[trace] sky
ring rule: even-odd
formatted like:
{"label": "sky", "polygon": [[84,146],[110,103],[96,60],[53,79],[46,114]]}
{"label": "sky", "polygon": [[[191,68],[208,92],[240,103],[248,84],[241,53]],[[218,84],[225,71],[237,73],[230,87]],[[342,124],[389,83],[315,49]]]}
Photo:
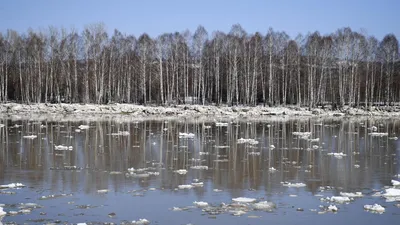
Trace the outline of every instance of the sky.
{"label": "sky", "polygon": [[6,32],[8,28],[21,32],[26,32],[30,28],[35,30],[46,29],[50,26],[63,27],[69,29],[73,27],[81,32],[86,25],[102,21],[111,35],[115,28],[125,34],[132,34],[136,36],[146,33],[153,37],[168,32],[181,32],[188,29],[193,33],[199,25],[204,26],[210,35],[217,30],[228,33],[234,24],[240,24],[247,33],[259,32],[265,35],[270,27],[277,31],[284,31],[294,39],[300,32],[304,35],[310,32],[318,31],[323,35],[328,35],[343,27],[349,27],[355,31],[362,31],[381,39],[387,34],[394,33],[399,40],[400,36],[400,0],[199,0],[195,1],[187,0],[37,0],[3,0],[0,4],[0,32]]}

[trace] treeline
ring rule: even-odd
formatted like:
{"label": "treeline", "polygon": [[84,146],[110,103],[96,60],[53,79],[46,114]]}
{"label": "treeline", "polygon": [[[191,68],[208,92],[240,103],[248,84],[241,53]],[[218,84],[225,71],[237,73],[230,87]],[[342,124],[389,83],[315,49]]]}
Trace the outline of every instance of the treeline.
{"label": "treeline", "polygon": [[192,35],[189,31],[163,34],[154,39],[145,33],[138,37],[123,34],[116,29],[110,37],[102,23],[87,26],[80,34],[74,29],[69,30],[52,27],[44,31],[29,30],[26,34],[10,30],[0,35],[0,102],[13,101],[24,103],[48,102],[87,103],[105,104],[113,102],[143,104],[240,104],[251,105],[262,104],[275,105],[294,104],[312,107],[322,104],[369,106],[377,102],[389,105],[400,100],[399,46],[398,41],[393,34],[388,34],[380,41],[374,37],[353,31],[349,28],[342,28],[329,35],[322,35],[317,32],[297,36],[294,40],[284,32],[277,32],[270,28],[265,35],[259,33],[249,34],[239,25],[234,25],[228,33],[217,31],[210,34],[200,25]]}

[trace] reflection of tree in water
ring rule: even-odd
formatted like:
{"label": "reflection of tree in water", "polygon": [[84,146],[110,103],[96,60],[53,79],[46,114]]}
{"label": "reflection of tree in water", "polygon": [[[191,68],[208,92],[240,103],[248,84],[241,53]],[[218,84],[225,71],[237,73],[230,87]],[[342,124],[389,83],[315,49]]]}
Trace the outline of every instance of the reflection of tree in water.
{"label": "reflection of tree in water", "polygon": [[[87,122],[74,123],[70,122],[0,121],[5,126],[0,129],[0,183],[11,181],[23,181],[29,183],[45,182],[53,190],[67,190],[74,191],[83,190],[87,193],[92,193],[99,189],[112,189],[116,191],[132,189],[134,185],[162,187],[168,190],[176,188],[180,184],[190,183],[194,178],[202,180],[209,184],[211,188],[227,190],[237,196],[247,189],[265,190],[268,195],[285,189],[280,183],[281,181],[302,182],[307,184],[307,190],[315,193],[320,186],[340,187],[349,191],[359,190],[363,188],[374,188],[387,185],[393,175],[398,173],[398,141],[389,139],[399,133],[399,121],[391,119],[382,120],[364,119],[303,119],[299,120],[265,121],[256,122],[238,121],[229,122],[227,126],[217,126],[212,122],[203,122],[172,120],[164,122],[149,121],[134,123],[119,123],[111,120],[104,122],[92,122],[89,129],[76,132],[78,126]],[[110,175],[109,171],[119,171],[125,173],[129,167],[140,168],[150,168],[161,175],[141,179],[127,178],[123,175]],[[388,133],[388,136],[376,137],[369,135],[371,126],[377,126],[377,132]],[[84,168],[80,171],[50,170],[50,168],[62,168],[66,166],[75,166]],[[54,151],[54,145],[73,146],[73,151]],[[237,144],[240,138],[257,140],[258,144]],[[311,136],[306,139],[293,135],[293,132],[311,132]],[[193,133],[195,138],[179,138],[179,132]],[[189,171],[187,175],[178,175],[172,171],[185,168]],[[348,155],[340,159],[326,154],[340,152]],[[37,139],[29,140],[21,138],[25,135],[37,135]],[[194,170],[192,166],[208,166],[209,170]],[[196,189],[196,194],[201,195],[206,189]],[[111,135],[123,131],[130,135]],[[273,167],[278,170],[274,172],[268,171]],[[19,123],[22,127],[14,127]]]}

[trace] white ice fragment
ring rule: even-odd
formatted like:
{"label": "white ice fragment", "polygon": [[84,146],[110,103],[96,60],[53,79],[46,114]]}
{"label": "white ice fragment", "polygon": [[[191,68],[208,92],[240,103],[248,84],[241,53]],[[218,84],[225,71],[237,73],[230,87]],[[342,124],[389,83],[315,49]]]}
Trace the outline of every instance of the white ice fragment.
{"label": "white ice fragment", "polygon": [[208,166],[204,166],[198,165],[200,166],[192,166],[191,169],[206,170],[208,170]]}
{"label": "white ice fragment", "polygon": [[107,193],[110,191],[107,189],[99,189],[101,190],[97,190],[97,193],[101,194],[102,193]]}
{"label": "white ice fragment", "polygon": [[1,218],[7,214],[5,211],[4,212],[2,207],[0,207],[0,221],[1,219]]}
{"label": "white ice fragment", "polygon": [[276,205],[274,203],[266,201],[261,201],[263,202],[254,203],[253,205],[254,209],[259,210],[272,211],[274,209]]}
{"label": "white ice fragment", "polygon": [[10,184],[4,185],[0,185],[0,189],[12,188],[16,188],[25,187],[25,185],[21,183],[12,183]]}
{"label": "white ice fragment", "polygon": [[251,203],[256,201],[256,200],[255,198],[239,197],[238,198],[234,198],[231,200],[235,202],[246,203]]}
{"label": "white ice fragment", "polygon": [[307,139],[311,136],[311,132],[293,132],[292,134],[295,136],[299,136],[299,138],[303,139]]}
{"label": "white ice fragment", "polygon": [[386,198],[396,197],[400,197],[400,189],[392,188],[388,188],[390,189],[386,189],[384,194],[381,195]]}
{"label": "white ice fragment", "polygon": [[341,159],[345,156],[348,156],[342,152],[338,153],[329,153],[326,155],[334,156],[336,158]]}
{"label": "white ice fragment", "polygon": [[379,129],[375,126],[370,126],[372,127],[368,128],[374,132],[375,132]]}
{"label": "white ice fragment", "polygon": [[248,152],[248,155],[260,156],[262,154],[259,152]]}
{"label": "white ice fragment", "polygon": [[6,126],[4,124],[0,124],[0,128],[2,128]]}
{"label": "white ice fragment", "polygon": [[77,223],[77,225],[88,225],[85,223]]}
{"label": "white ice fragment", "polygon": [[246,214],[246,212],[242,210],[234,210],[236,211],[231,211],[232,215],[237,216],[241,216],[245,214]]}
{"label": "white ice fragment", "polygon": [[211,126],[206,126],[208,125],[204,126],[204,129],[211,129]]}
{"label": "white ice fragment", "polygon": [[199,201],[200,202],[194,201],[193,204],[196,205],[196,206],[201,208],[206,207],[209,205],[207,202]]}
{"label": "white ice fragment", "polygon": [[185,169],[178,169],[180,170],[176,170],[173,172],[180,174],[181,175],[185,175],[188,171]]}
{"label": "white ice fragment", "polygon": [[81,129],[75,129],[76,134],[77,133],[80,133],[81,131]]}
{"label": "white ice fragment", "polygon": [[218,122],[217,123],[216,121],[215,126],[220,127],[224,127],[228,126],[228,123]]}
{"label": "white ice fragment", "polygon": [[128,136],[131,134],[127,131],[119,131],[116,133],[111,133],[112,136]]}
{"label": "white ice fragment", "polygon": [[80,125],[78,128],[81,130],[89,129],[89,125]]}
{"label": "white ice fragment", "polygon": [[23,136],[23,138],[28,139],[33,139],[37,138],[37,135],[26,135],[28,136]]}
{"label": "white ice fragment", "polygon": [[354,198],[359,197],[363,197],[363,196],[362,192],[354,192],[356,193],[348,192],[340,192],[340,195],[344,197]]}
{"label": "white ice fragment", "polygon": [[396,137],[390,137],[387,139],[392,140],[398,140],[398,137],[394,136]]}
{"label": "white ice fragment", "polygon": [[378,212],[376,213],[381,213],[385,212],[385,208],[378,204],[373,204],[375,205],[364,205],[364,209],[369,211]]}
{"label": "white ice fragment", "polygon": [[270,145],[270,149],[275,149],[275,146],[274,145]]}
{"label": "white ice fragment", "polygon": [[190,185],[178,185],[178,188],[181,189],[190,189],[194,187],[195,186],[188,184]]}
{"label": "white ice fragment", "polygon": [[373,133],[369,133],[369,135],[375,137],[379,137],[388,136],[388,133],[384,133],[372,132]]}
{"label": "white ice fragment", "polygon": [[307,185],[303,183],[294,183],[286,182],[282,182],[280,183],[284,186],[291,187],[297,187],[297,188],[301,187],[305,187]]}
{"label": "white ice fragment", "polygon": [[360,165],[359,164],[355,164],[354,167],[355,168],[360,168]]}
{"label": "white ice fragment", "polygon": [[69,146],[59,145],[57,147],[57,144],[54,148],[55,150],[64,151],[71,151],[73,150],[73,146]]}
{"label": "white ice fragment", "polygon": [[328,207],[328,211],[337,212],[338,210],[339,209],[335,206],[337,205],[329,205]]}
{"label": "white ice fragment", "polygon": [[209,155],[209,152],[199,152],[199,155]]}
{"label": "white ice fragment", "polygon": [[312,143],[315,142],[319,142],[319,138],[314,138],[316,139],[310,139],[308,140]]}
{"label": "white ice fragment", "polygon": [[214,192],[222,192],[222,190],[218,189],[213,189]]}
{"label": "white ice fragment", "polygon": [[351,201],[352,200],[348,197],[338,196],[333,196],[329,198],[328,196],[326,199],[322,199],[320,200],[325,200],[327,201],[339,203],[341,204],[346,203]]}
{"label": "white ice fragment", "polygon": [[202,182],[196,182],[198,183],[195,182],[190,184],[194,187],[203,187],[204,185],[204,183]]}
{"label": "white ice fragment", "polygon": [[274,172],[278,170],[273,167],[270,167],[269,170],[269,172]]}
{"label": "white ice fragment", "polygon": [[254,139],[247,139],[241,138],[237,140],[237,144],[244,144],[257,145],[259,142]]}
{"label": "white ice fragment", "polygon": [[139,225],[144,225],[151,224],[149,223],[151,222],[146,219],[140,219],[137,221],[132,221],[132,224]]}
{"label": "white ice fragment", "polygon": [[395,186],[400,186],[400,181],[395,180],[391,180],[392,185]]}
{"label": "white ice fragment", "polygon": [[195,134],[191,133],[183,133],[179,132],[179,138],[192,139],[195,137]]}

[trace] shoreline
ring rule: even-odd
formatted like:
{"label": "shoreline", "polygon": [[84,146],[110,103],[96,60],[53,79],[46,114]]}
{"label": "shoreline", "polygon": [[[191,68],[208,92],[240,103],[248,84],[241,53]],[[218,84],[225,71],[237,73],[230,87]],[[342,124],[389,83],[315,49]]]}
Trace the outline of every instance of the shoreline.
{"label": "shoreline", "polygon": [[240,119],[255,120],[266,119],[270,120],[275,119],[312,118],[322,118],[333,117],[337,118],[348,117],[362,117],[387,118],[400,117],[400,108],[394,107],[373,107],[371,111],[349,107],[346,107],[341,110],[333,110],[317,108],[310,110],[306,107],[290,106],[281,107],[248,106],[235,106],[189,105],[159,106],[148,106],[129,104],[109,104],[105,105],[89,104],[78,104],[80,103],[68,104],[64,103],[58,104],[38,103],[34,104],[4,103],[0,105],[0,118],[7,119],[37,118],[55,120],[94,120],[98,118],[110,119],[115,118],[122,119],[130,121],[135,120],[144,120],[191,119],[213,120],[220,119]]}

